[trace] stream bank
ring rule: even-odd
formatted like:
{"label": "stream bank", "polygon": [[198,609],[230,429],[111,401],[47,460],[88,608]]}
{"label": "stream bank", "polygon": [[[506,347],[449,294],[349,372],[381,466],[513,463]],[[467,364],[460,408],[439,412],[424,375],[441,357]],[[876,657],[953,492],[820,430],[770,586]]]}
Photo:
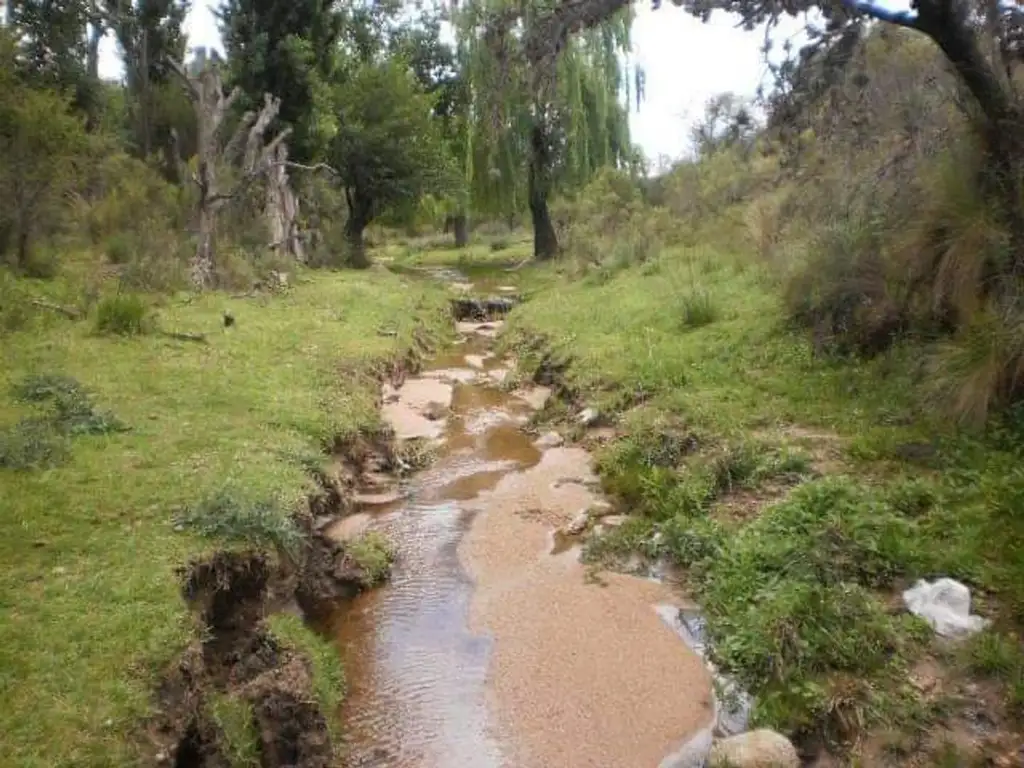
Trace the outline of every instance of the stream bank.
{"label": "stream bank", "polygon": [[672,624],[678,609],[691,607],[665,582],[611,573],[594,583],[579,560],[578,520],[605,516],[609,527],[621,521],[601,496],[589,453],[549,435],[539,439],[527,433],[530,417],[551,395],[546,387],[502,388],[514,361],[496,358],[493,349],[501,321],[458,321],[459,340],[450,351],[431,360],[417,376],[382,386],[382,413],[400,443],[424,446],[436,460],[392,488],[374,486],[350,516],[324,530],[341,541],[366,529],[383,532],[397,553],[390,584],[346,602],[323,625],[340,650],[349,686],[342,713],[347,766],[622,766],[683,765],[681,751],[694,737],[709,742],[715,707],[710,676],[701,658],[684,643]]}

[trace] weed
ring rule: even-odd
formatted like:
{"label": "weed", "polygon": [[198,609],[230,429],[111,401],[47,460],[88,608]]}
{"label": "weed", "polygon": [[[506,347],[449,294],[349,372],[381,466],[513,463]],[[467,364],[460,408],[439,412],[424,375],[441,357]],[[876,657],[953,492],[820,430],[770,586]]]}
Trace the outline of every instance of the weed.
{"label": "weed", "polygon": [[682,326],[688,328],[700,328],[715,322],[719,317],[719,309],[711,293],[705,289],[695,288],[693,291],[681,297],[679,312]]}
{"label": "weed", "polygon": [[83,387],[74,378],[53,374],[42,374],[27,377],[12,387],[12,396],[21,402],[38,404],[51,403],[53,411],[48,420],[55,430],[72,435],[90,434],[95,435],[127,431],[128,427],[111,413],[97,411]]}
{"label": "weed", "polygon": [[70,449],[66,438],[48,420],[35,418],[22,420],[16,424],[0,430],[0,467],[19,470],[43,469],[57,466],[65,462],[70,454]]}
{"label": "weed", "polygon": [[255,768],[260,765],[260,746],[252,704],[243,699],[224,694],[216,694],[210,697],[207,705],[209,715],[218,728],[224,743],[220,745],[232,768]]}
{"label": "weed", "polygon": [[1012,678],[1014,672],[1024,672],[1024,651],[1019,640],[992,630],[985,630],[970,638],[963,650],[969,670],[981,676],[1002,678],[1008,680]]}
{"label": "weed", "polygon": [[186,507],[176,520],[176,526],[194,531],[202,536],[220,541],[262,547],[272,546],[296,563],[304,538],[291,515],[276,501],[267,499],[249,500],[237,489],[227,486],[194,506]]}
{"label": "weed", "polygon": [[393,550],[390,544],[383,535],[375,531],[370,531],[348,543],[346,547],[346,553],[353,559],[363,572],[362,578],[364,586],[371,587],[383,582],[388,576],[393,559]]}
{"label": "weed", "polygon": [[312,631],[299,617],[283,614],[274,614],[269,620],[271,631],[283,644],[300,652],[311,661],[313,692],[327,721],[333,739],[336,743],[340,740],[338,730],[340,720],[337,713],[346,691],[346,683],[344,673],[338,652],[331,642]]}
{"label": "weed", "polygon": [[111,264],[118,265],[122,265],[127,264],[132,261],[137,249],[137,244],[129,233],[120,232],[112,235],[108,238],[106,246],[106,253],[107,259]]}
{"label": "weed", "polygon": [[759,467],[759,458],[757,448],[749,443],[741,443],[729,447],[726,451],[715,458],[711,464],[711,470],[713,475],[714,489],[716,493],[726,493],[745,486],[757,475]]}
{"label": "weed", "polygon": [[131,294],[119,294],[102,299],[97,306],[96,323],[96,329],[98,333],[111,335],[134,336],[148,333],[151,329],[149,318],[149,308],[141,297]]}

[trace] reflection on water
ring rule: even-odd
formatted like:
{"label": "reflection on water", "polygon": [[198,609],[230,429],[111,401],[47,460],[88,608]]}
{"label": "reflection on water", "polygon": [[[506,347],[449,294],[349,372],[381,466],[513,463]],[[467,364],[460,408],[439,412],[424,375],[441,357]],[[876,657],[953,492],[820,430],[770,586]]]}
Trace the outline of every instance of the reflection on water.
{"label": "reflection on water", "polygon": [[[442,457],[414,479],[409,500],[378,517],[374,523],[397,547],[397,561],[388,587],[365,593],[332,617],[331,630],[344,657],[348,689],[342,713],[349,766],[478,766],[482,768],[503,765],[498,745],[489,737],[483,690],[491,641],[467,631],[467,613],[472,586],[460,565],[455,549],[472,516],[457,505],[496,485],[505,474],[537,464],[541,454],[517,426],[516,418],[528,412],[527,405],[492,387],[458,382],[468,377],[458,374],[444,377],[455,382]],[[457,353],[435,359],[432,371],[465,371],[465,354],[480,354],[479,341],[460,345]],[[497,363],[487,358],[485,368]]]}

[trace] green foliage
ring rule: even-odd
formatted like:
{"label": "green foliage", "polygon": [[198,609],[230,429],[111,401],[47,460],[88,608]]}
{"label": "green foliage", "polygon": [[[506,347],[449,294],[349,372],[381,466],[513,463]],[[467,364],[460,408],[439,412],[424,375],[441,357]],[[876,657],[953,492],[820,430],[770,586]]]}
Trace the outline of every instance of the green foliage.
{"label": "green foliage", "polygon": [[339,740],[338,726],[340,722],[338,711],[346,690],[346,685],[344,673],[337,648],[328,640],[317,634],[303,622],[300,618],[279,613],[270,617],[269,622],[273,634],[286,646],[295,649],[311,662],[313,690],[335,742]]}
{"label": "green foliage", "polygon": [[117,294],[101,300],[97,308],[96,321],[96,329],[98,333],[125,336],[135,336],[147,333],[150,329],[150,310],[145,300],[140,296],[133,294]]}
{"label": "green foliage", "polygon": [[194,531],[204,537],[224,542],[262,547],[271,546],[297,563],[304,536],[289,513],[276,499],[249,499],[244,491],[229,485],[221,488],[214,494],[191,506],[187,506],[177,518],[177,525]]}
{"label": "green foliage", "polygon": [[[0,78],[0,199],[5,202],[0,208],[0,256],[9,256],[8,261],[20,269],[33,269],[35,275],[52,276],[53,268],[39,272],[41,262],[33,261],[33,251],[38,237],[56,229],[64,194],[74,188],[90,146],[82,121],[71,113],[69,100],[58,93],[47,89],[29,87],[17,81],[8,69]],[[0,38],[0,71],[10,66],[6,34]]]}
{"label": "green foliage", "polygon": [[[267,92],[282,100],[276,128],[289,127],[293,133],[289,144],[292,157],[299,162],[308,163],[322,157],[337,127],[335,117],[331,110],[330,91],[342,63],[340,48],[345,19],[341,10],[322,0],[305,0],[297,4],[272,0],[230,0],[221,11],[222,31],[230,72],[228,85],[240,88],[243,95],[242,109],[259,109]],[[356,33],[369,28],[352,19]],[[361,12],[353,7],[352,14],[356,16]]]}
{"label": "green foliage", "polygon": [[64,463],[70,456],[69,438],[78,435],[100,435],[126,431],[127,427],[112,414],[96,410],[87,393],[75,379],[60,375],[45,374],[30,376],[14,384],[11,389],[11,396],[17,401],[38,407],[49,406],[41,412],[22,419],[15,424],[0,431],[0,467],[24,470],[54,467]]}
{"label": "green foliage", "polygon": [[351,557],[363,572],[363,582],[366,587],[372,587],[386,580],[389,574],[393,558],[393,549],[385,537],[377,531],[370,531],[346,544],[346,555]]}
{"label": "green foliage", "polygon": [[680,320],[684,328],[699,328],[715,322],[719,316],[719,310],[712,295],[706,290],[697,287],[693,292],[680,296]]}
{"label": "green foliage", "polygon": [[255,768],[260,765],[260,743],[252,704],[244,699],[226,694],[215,693],[209,699],[207,705],[208,714],[219,731],[222,741],[220,745],[221,751],[228,759],[230,768]]}
{"label": "green foliage", "polygon": [[389,60],[361,65],[336,88],[335,101],[338,106],[339,129],[331,145],[331,157],[335,168],[339,171],[349,204],[349,232],[361,239],[362,230],[382,211],[418,199],[422,193],[444,191],[453,179],[441,142],[440,126],[432,117],[434,99],[424,91],[402,61]]}

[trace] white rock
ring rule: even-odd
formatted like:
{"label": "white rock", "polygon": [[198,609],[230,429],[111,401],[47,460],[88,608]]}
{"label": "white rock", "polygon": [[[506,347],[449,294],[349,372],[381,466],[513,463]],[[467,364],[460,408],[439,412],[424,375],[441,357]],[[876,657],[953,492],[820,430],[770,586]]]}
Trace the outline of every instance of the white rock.
{"label": "white rock", "polygon": [[724,739],[715,743],[711,749],[708,761],[709,768],[800,768],[800,759],[793,744],[784,736],[774,731],[766,729],[759,729]]}
{"label": "white rock", "polygon": [[614,506],[609,502],[602,499],[593,501],[589,508],[589,514],[592,519],[600,519],[606,517],[614,512]]}
{"label": "white rock", "polygon": [[628,520],[628,516],[624,515],[606,515],[601,520],[602,525],[609,527],[618,527],[624,524]]}
{"label": "white rock", "polygon": [[586,529],[589,523],[589,515],[587,511],[583,510],[575,516],[571,522],[566,527],[566,532],[570,535],[579,535]]}
{"label": "white rock", "polygon": [[598,420],[600,415],[598,410],[592,407],[588,407],[581,412],[577,417],[577,422],[584,426],[593,426]]}
{"label": "white rock", "polygon": [[552,431],[543,435],[534,442],[534,446],[539,449],[543,449],[559,447],[564,444],[564,438],[557,432]]}
{"label": "white rock", "polygon": [[970,614],[970,589],[958,581],[948,578],[941,578],[932,583],[920,579],[913,587],[903,592],[903,599],[907,607],[912,613],[925,619],[939,635],[946,637],[960,637],[977,632],[989,625],[989,621],[979,616]]}

